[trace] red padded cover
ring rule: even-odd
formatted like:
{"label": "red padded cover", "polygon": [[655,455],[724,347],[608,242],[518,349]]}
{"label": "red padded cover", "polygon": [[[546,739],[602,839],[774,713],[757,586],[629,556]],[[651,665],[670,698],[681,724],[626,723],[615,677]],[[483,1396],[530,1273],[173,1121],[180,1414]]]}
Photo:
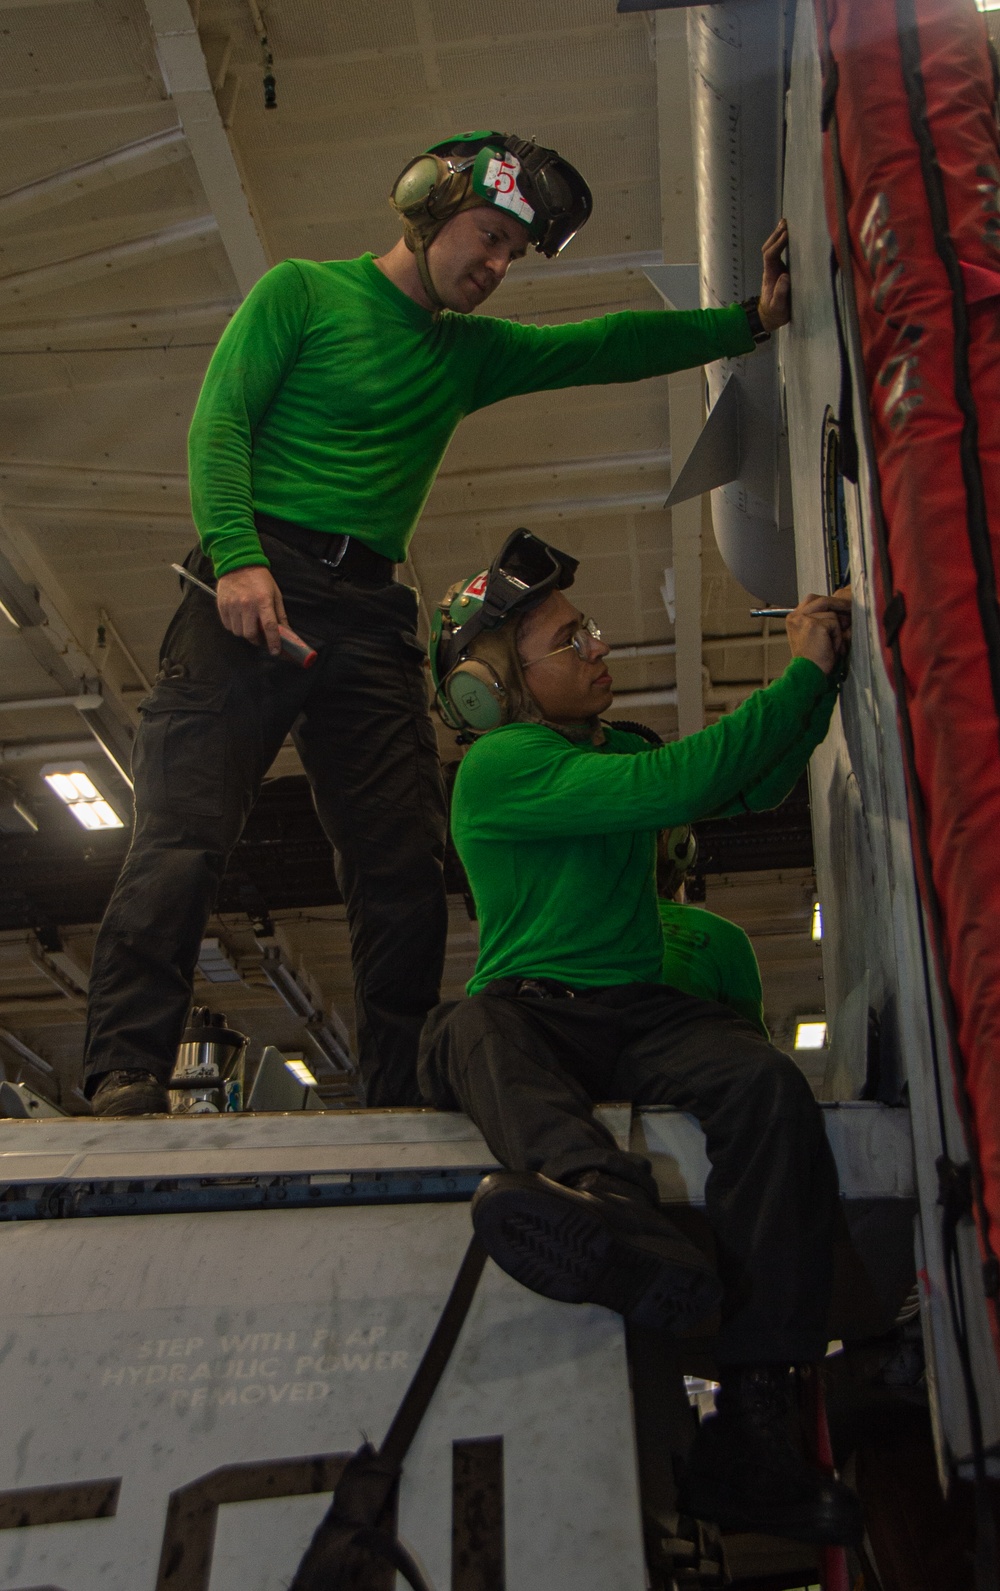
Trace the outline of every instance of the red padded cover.
{"label": "red padded cover", "polygon": [[[1000,162],[985,25],[972,0],[910,0],[897,11],[896,0],[815,0],[825,10],[838,81],[836,104],[851,251],[878,471],[895,586],[905,599],[906,615],[899,637],[915,745],[917,776],[927,816],[933,878],[944,922],[944,968],[957,1010],[960,1049],[983,1176],[991,1248],[1000,1254],[1000,730],[969,534],[969,504],[960,451],[963,418],[958,398],[953,287],[939,253],[904,79],[900,24],[913,9],[928,125],[944,185],[948,226],[959,260],[971,331],[968,365],[979,430],[978,448],[994,562],[1000,562]],[[839,236],[827,138],[826,196],[831,237]],[[886,603],[876,562],[876,598],[880,615]]]}

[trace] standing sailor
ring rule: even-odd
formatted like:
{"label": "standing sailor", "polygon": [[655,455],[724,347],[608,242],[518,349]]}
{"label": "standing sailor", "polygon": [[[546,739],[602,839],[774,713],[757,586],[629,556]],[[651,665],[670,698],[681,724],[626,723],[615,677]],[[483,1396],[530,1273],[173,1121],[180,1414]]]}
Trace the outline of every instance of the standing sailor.
{"label": "standing sailor", "polygon": [[[216,583],[217,601],[188,589],[166,633],[156,685],[145,704],[134,756],[136,816],[132,845],[100,930],[92,968],[85,1058],[86,1088],[99,1115],[143,1114],[168,1110],[167,1085],[188,1008],[199,947],[224,871],[270,764],[291,731],[332,846],[351,931],[360,1069],[369,1105],[416,1103],[416,1044],[426,1013],[437,1001],[447,925],[443,877],[444,802],[416,632],[416,594],[393,579],[452,434],[464,415],[520,393],[637,380],[747,352],[788,319],[789,282],[781,261],[783,226],[765,244],[762,295],[746,304],[689,312],[625,312],[555,327],[473,316],[531,244],[548,257],[557,255],[591,214],[591,194],[580,174],[553,150],[488,130],[449,139],[409,162],[391,191],[405,234],[385,256],[339,261],[286,260],[264,275],[228,326],[209,365],[190,431],[190,493],[202,547],[187,559],[192,574]],[[282,657],[278,624],[288,624],[319,652],[318,664],[307,674]]]}

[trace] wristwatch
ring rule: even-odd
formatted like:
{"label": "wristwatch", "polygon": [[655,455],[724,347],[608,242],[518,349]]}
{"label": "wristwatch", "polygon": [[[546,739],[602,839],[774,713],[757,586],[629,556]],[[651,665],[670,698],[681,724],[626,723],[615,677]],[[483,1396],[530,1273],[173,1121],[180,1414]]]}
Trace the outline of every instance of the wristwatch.
{"label": "wristwatch", "polygon": [[759,297],[755,296],[741,301],[741,306],[747,317],[752,338],[756,345],[760,345],[770,340],[771,333],[766,330],[761,319],[759,305]]}

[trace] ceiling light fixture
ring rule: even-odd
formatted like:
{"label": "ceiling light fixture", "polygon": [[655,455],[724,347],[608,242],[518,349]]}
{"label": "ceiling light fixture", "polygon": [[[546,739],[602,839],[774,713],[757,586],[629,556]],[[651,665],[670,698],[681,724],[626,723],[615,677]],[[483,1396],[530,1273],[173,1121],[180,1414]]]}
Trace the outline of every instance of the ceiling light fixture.
{"label": "ceiling light fixture", "polygon": [[821,1049],[826,1045],[827,1029],[827,1024],[824,1019],[816,1017],[799,1018],[796,1023],[794,1046],[795,1050],[816,1050]]}
{"label": "ceiling light fixture", "polygon": [[95,784],[87,770],[75,763],[47,764],[41,771],[44,780],[69,809],[81,826],[90,831],[124,828],[124,822]]}
{"label": "ceiling light fixture", "polygon": [[814,943],[821,943],[823,936],[823,921],[821,904],[818,898],[813,902],[811,922],[811,938]]}
{"label": "ceiling light fixture", "polygon": [[287,1070],[304,1086],[316,1086],[318,1081],[306,1064],[301,1059],[286,1059],[284,1063]]}

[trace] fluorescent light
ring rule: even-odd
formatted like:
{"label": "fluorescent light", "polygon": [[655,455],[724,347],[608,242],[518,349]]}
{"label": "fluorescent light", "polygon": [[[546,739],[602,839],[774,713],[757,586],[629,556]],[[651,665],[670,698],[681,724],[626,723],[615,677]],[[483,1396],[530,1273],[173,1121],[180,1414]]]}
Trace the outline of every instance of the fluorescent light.
{"label": "fluorescent light", "polygon": [[827,1033],[827,1025],[825,1020],[817,1018],[806,1018],[797,1020],[795,1033],[794,1048],[798,1050],[811,1050],[820,1049],[825,1046]]}
{"label": "fluorescent light", "polygon": [[21,628],[19,621],[9,607],[0,599],[0,614],[9,621],[12,626],[17,629]]}
{"label": "fluorescent light", "polygon": [[978,9],[982,12],[988,12],[1000,10],[1000,0],[976,0]]}
{"label": "fluorescent light", "polygon": [[80,825],[90,831],[124,828],[124,822],[95,784],[84,768],[70,764],[49,764],[41,770],[43,777],[53,791],[67,806]]}
{"label": "fluorescent light", "polygon": [[811,923],[811,937],[814,943],[818,943],[822,941],[823,935],[823,922],[821,902],[817,899],[813,903]]}
{"label": "fluorescent light", "polygon": [[302,1061],[297,1059],[286,1059],[284,1064],[287,1070],[304,1086],[313,1086],[317,1085],[317,1080],[306,1064]]}

